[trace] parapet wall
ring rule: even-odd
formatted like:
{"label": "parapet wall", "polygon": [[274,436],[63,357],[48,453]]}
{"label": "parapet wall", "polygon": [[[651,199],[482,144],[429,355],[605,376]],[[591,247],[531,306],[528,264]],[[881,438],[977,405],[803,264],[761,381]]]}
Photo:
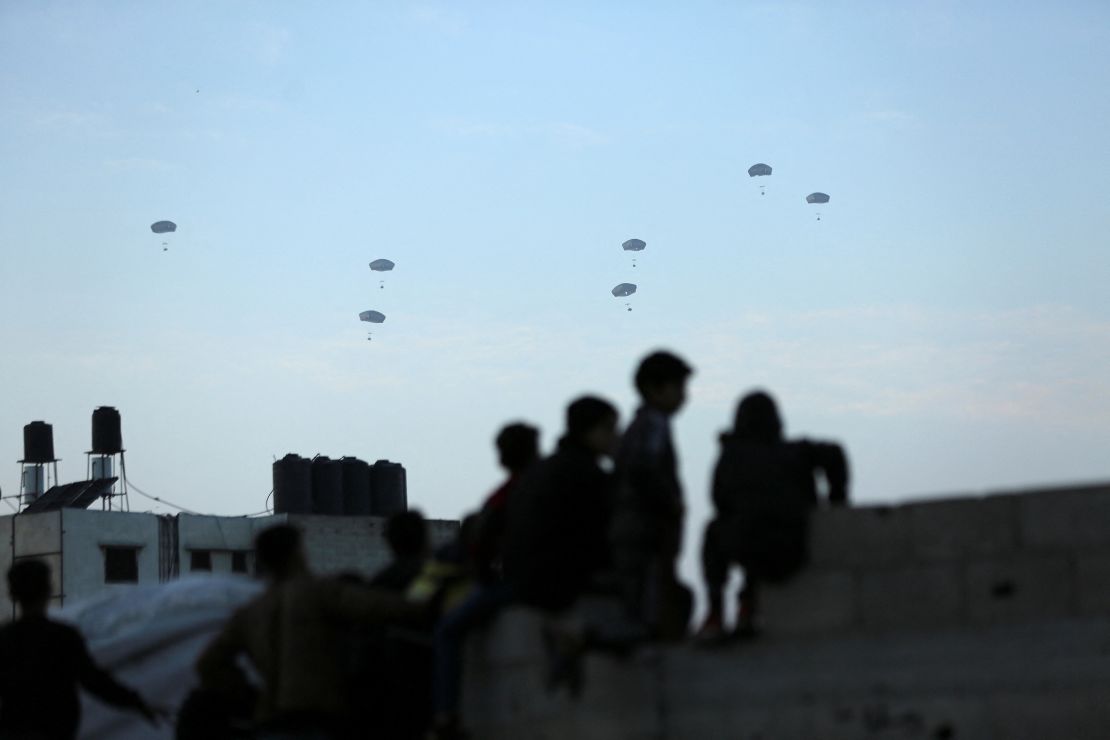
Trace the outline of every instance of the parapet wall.
{"label": "parapet wall", "polygon": [[764,601],[765,634],[758,641],[709,650],[688,645],[645,649],[625,661],[593,656],[587,661],[585,690],[578,700],[545,690],[540,616],[520,610],[509,612],[473,642],[468,668],[465,711],[476,738],[514,738],[636,739],[851,740],[862,738],[1012,740],[1110,738],[1110,485],[818,512],[814,521],[811,567],[786,586],[766,590]]}

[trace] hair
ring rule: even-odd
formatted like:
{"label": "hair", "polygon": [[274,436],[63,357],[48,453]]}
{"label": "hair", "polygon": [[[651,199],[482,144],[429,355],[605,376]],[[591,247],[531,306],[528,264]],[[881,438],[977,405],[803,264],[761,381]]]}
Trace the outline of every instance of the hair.
{"label": "hair", "polygon": [[783,434],[781,419],[774,399],[767,392],[757,391],[748,394],[739,402],[735,416],[734,433],[737,437],[747,440],[771,443],[781,441]]}
{"label": "hair", "polygon": [[634,377],[635,386],[642,396],[650,389],[673,383],[683,383],[693,372],[692,367],[675,354],[665,351],[656,351],[645,357],[639,365]]}
{"label": "hair", "polygon": [[574,440],[580,440],[602,422],[608,419],[615,419],[618,415],[617,408],[607,401],[596,396],[583,396],[569,404],[566,411],[566,436]]}
{"label": "hair", "polygon": [[257,537],[255,543],[257,563],[260,573],[281,577],[290,570],[301,551],[302,539],[300,530],[292,525],[280,524],[264,529]]}
{"label": "hair", "polygon": [[495,442],[502,465],[509,470],[515,472],[521,471],[535,461],[539,454],[539,431],[536,427],[523,423],[513,423],[502,428],[496,437]]}
{"label": "hair", "polygon": [[385,526],[385,537],[395,556],[399,558],[408,558],[417,557],[425,553],[428,540],[426,523],[423,514],[417,509],[399,512],[390,517]]}
{"label": "hair", "polygon": [[7,576],[10,596],[16,602],[22,604],[30,604],[48,601],[52,592],[51,570],[48,564],[41,560],[19,560],[10,567]]}

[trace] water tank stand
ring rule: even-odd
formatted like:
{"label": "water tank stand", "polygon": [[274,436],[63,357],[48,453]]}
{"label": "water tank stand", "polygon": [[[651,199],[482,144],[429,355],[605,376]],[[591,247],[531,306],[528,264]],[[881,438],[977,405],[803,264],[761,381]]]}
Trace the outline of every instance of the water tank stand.
{"label": "water tank stand", "polygon": [[[107,469],[108,475],[101,475],[95,477],[118,477],[117,481],[109,491],[101,497],[102,510],[116,510],[130,512],[124,450],[120,449],[116,454],[104,454],[91,451],[86,452],[87,480],[94,480],[94,472],[104,473]],[[118,457],[119,476],[112,475],[113,464]],[[120,499],[118,506],[113,505],[114,499]]]}

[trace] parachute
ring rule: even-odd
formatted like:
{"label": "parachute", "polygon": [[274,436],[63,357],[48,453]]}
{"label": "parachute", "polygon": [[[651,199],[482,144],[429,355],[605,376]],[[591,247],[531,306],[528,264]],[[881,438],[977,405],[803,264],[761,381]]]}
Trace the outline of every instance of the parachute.
{"label": "parachute", "polygon": [[[372,271],[379,272],[389,272],[393,270],[396,264],[391,260],[382,258],[383,259],[377,259],[369,263],[369,266]],[[379,281],[379,288],[384,289],[385,278]]]}
{"label": "parachute", "polygon": [[[747,170],[750,177],[770,176],[772,173],[772,169],[769,165],[762,163],[758,163],[753,165]],[[761,195],[765,195],[765,185],[759,184]]]}
{"label": "parachute", "polygon": [[[150,228],[153,233],[160,234],[172,233],[176,231],[177,225],[171,221],[164,220],[153,223]],[[163,241],[162,244],[163,248],[163,252],[168,251],[168,241]]]}
{"label": "parachute", "polygon": [[[643,251],[646,247],[646,242],[637,238],[633,238],[622,243],[622,248],[624,251],[635,252]],[[633,254],[632,265],[635,269],[636,266],[636,258]]]}
{"label": "parachute", "polygon": [[[383,324],[386,318],[385,315],[380,312],[373,310],[368,310],[360,313],[359,317],[361,321],[373,324]],[[367,340],[372,342],[372,332],[368,332]]]}
{"label": "parachute", "polygon": [[[613,296],[619,298],[626,298],[636,293],[637,289],[636,284],[630,283],[620,283],[610,290]],[[630,303],[626,302],[627,311],[632,311]]]}
{"label": "parachute", "polygon": [[[820,192],[815,192],[806,196],[806,202],[809,204],[824,204],[829,202],[830,198],[827,194]],[[821,217],[820,211],[817,212],[817,220],[820,221]]]}

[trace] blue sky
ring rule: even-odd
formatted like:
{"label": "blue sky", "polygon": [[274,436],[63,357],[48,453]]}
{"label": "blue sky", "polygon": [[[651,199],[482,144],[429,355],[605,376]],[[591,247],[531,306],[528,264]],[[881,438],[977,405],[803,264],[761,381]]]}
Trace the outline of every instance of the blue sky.
{"label": "blue sky", "polygon": [[[852,454],[857,500],[877,501],[1110,477],[1110,305],[1105,174],[1110,168],[1110,8],[1104,3],[557,3],[329,3],[326,10],[294,2],[43,2],[0,5],[0,449],[10,461],[0,480],[6,495],[17,491],[22,424],[37,418],[53,422],[63,478],[82,477],[91,409],[102,404],[121,408],[131,479],[145,490],[199,511],[240,514],[263,509],[273,457],[290,451],[401,460],[409,469],[411,500],[433,516],[454,517],[473,506],[498,481],[490,441],[501,422],[521,418],[539,423],[552,443],[565,402],[582,391],[601,392],[633,410],[630,375],[637,358],[654,347],[673,347],[697,366],[689,407],[675,423],[691,509],[687,570],[704,520],[715,441],[742,391],[763,386],[778,394],[791,433],[840,438]],[[763,198],[745,170],[760,160],[776,168]],[[608,289],[628,279],[641,285],[630,314]],[[389,317],[369,344],[357,313],[379,309]],[[180,224],[165,254],[148,224],[162,218]],[[380,256],[398,263],[383,292],[366,263]],[[649,243],[634,271],[619,244],[634,235]],[[819,221],[803,196],[816,189],[833,196]]]}

